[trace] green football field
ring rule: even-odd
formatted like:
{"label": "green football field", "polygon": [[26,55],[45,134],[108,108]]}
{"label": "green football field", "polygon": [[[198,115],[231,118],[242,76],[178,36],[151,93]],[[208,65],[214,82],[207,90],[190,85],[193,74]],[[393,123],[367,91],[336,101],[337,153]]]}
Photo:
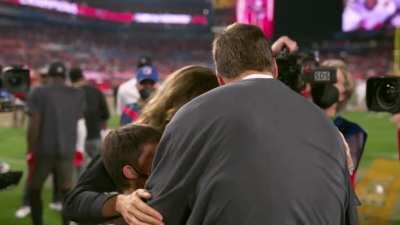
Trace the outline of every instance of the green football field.
{"label": "green football field", "polygon": [[[360,112],[345,113],[347,118],[358,123],[367,130],[369,137],[367,144],[360,166],[360,176],[362,176],[362,172],[369,166],[374,159],[381,157],[392,159],[397,159],[396,135],[395,126],[391,123],[389,114],[380,114]],[[26,149],[25,136],[25,130],[21,128],[8,128],[4,125],[0,127],[0,161],[8,162],[14,170],[26,170],[24,153]],[[18,187],[14,187],[0,192],[0,225],[25,225],[30,224],[29,219],[16,219],[14,216],[15,210],[20,206],[24,181],[25,176]],[[60,217],[58,213],[53,211],[48,208],[51,190],[49,184],[47,184],[43,194],[44,202],[44,214],[45,224],[52,225],[60,224]],[[110,127],[115,127],[118,119],[114,118],[110,123]]]}

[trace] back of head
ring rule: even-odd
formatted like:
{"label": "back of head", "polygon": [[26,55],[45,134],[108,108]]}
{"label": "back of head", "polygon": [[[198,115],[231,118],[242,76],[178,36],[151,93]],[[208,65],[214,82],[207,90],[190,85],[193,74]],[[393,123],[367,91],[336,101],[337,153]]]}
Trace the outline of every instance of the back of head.
{"label": "back of head", "polygon": [[154,96],[147,104],[143,110],[140,118],[138,122],[151,125],[160,129],[163,130],[167,124],[182,106],[194,98],[214,88],[218,87],[218,82],[213,71],[207,68],[199,66],[187,66],[176,71],[169,76]]}
{"label": "back of head", "polygon": [[47,73],[49,77],[53,77],[64,78],[66,77],[66,69],[65,65],[61,62],[60,61],[56,61],[50,64],[48,69],[48,73]]}
{"label": "back of head", "polygon": [[72,83],[75,83],[80,81],[84,79],[83,73],[81,69],[79,68],[72,68],[69,73],[69,77]]}
{"label": "back of head", "polygon": [[260,71],[271,70],[273,63],[273,55],[269,44],[260,28],[256,27],[258,26],[235,23],[228,27],[225,31],[214,40],[213,45],[213,56],[218,76],[219,75],[231,79],[239,77],[243,72],[250,71]]}
{"label": "back of head", "polygon": [[111,131],[104,140],[101,153],[102,159],[107,170],[119,190],[130,188],[128,180],[123,176],[122,170],[125,165],[129,165],[136,169],[139,168],[141,169],[138,161],[143,149],[143,145],[151,143],[158,143],[161,137],[161,132],[149,126],[143,125],[137,125],[131,124]]}

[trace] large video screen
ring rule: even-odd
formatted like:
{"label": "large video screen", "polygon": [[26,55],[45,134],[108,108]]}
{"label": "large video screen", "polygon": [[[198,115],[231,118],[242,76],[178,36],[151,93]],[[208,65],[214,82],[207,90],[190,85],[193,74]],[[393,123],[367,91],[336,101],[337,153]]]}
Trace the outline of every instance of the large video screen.
{"label": "large video screen", "polygon": [[346,0],[345,3],[343,15],[342,26],[343,32],[362,31],[378,31],[384,29],[396,27],[400,27],[400,0]]}
{"label": "large video screen", "polygon": [[274,29],[274,0],[238,0],[236,10],[237,21],[241,23],[251,24],[259,26],[263,31],[267,37],[272,37]]}

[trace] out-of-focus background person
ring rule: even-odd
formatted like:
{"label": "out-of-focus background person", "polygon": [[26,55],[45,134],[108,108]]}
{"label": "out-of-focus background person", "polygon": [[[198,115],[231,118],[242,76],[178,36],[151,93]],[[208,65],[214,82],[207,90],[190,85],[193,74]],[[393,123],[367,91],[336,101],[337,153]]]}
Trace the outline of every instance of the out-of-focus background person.
{"label": "out-of-focus background person", "polygon": [[351,157],[354,164],[354,171],[351,177],[353,185],[355,184],[356,174],[358,166],[363,154],[365,145],[367,140],[367,134],[363,128],[359,125],[346,119],[342,116],[340,114],[344,109],[352,96],[354,89],[354,82],[352,76],[348,70],[346,65],[344,61],[337,59],[329,59],[322,62],[322,66],[334,68],[336,69],[337,82],[333,85],[338,89],[338,98],[336,103],[334,107],[330,107],[331,112],[329,112],[329,116],[333,119],[335,124],[344,136],[350,148]]}
{"label": "out-of-focus background person", "polygon": [[147,101],[151,96],[156,89],[156,85],[159,80],[159,74],[157,70],[154,66],[148,65],[140,65],[137,70],[136,77],[122,84],[119,89],[117,98],[119,107],[122,107],[120,121],[120,125],[122,126],[135,121],[139,118],[142,109],[145,105]]}
{"label": "out-of-focus background person", "polygon": [[104,94],[98,89],[89,84],[80,68],[72,68],[69,73],[69,77],[73,87],[84,90],[86,108],[85,106],[84,116],[87,132],[84,149],[88,159],[86,163],[95,156],[100,153],[101,139],[101,131],[107,128],[107,121],[110,117],[110,113],[108,107]]}

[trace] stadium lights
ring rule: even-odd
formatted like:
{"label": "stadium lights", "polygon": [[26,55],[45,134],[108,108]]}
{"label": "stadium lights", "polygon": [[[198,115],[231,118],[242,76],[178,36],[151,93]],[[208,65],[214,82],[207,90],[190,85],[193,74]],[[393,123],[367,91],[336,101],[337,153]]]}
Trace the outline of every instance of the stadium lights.
{"label": "stadium lights", "polygon": [[177,14],[164,13],[164,14],[157,13],[127,12],[117,12],[109,10],[96,8],[84,5],[68,2],[64,0],[6,0],[7,3],[38,8],[48,10],[79,16],[88,17],[100,20],[121,23],[142,23],[165,24],[174,24],[185,25],[189,24],[198,25],[208,25],[208,18],[203,15]]}

